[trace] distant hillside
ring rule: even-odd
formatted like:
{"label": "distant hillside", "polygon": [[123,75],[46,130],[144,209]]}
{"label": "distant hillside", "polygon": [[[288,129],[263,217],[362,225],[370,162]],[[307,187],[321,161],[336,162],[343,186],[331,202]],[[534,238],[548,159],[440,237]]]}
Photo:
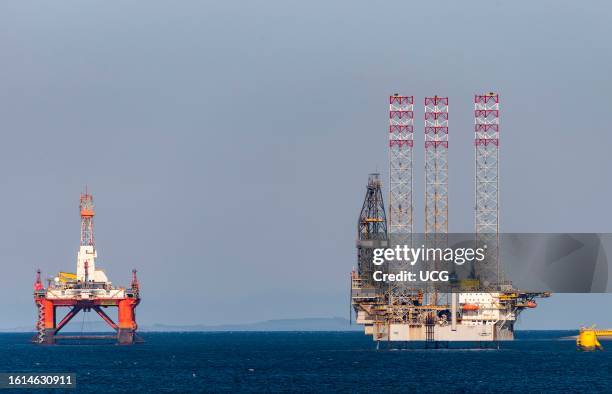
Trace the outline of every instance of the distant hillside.
{"label": "distant hillside", "polygon": [[349,325],[349,320],[342,318],[337,317],[333,318],[315,318],[289,319],[269,320],[260,322],[243,324],[209,325],[186,325],[182,326],[176,325],[172,325],[156,324],[152,326],[143,327],[142,331],[344,331],[363,330],[361,326],[354,325]]}
{"label": "distant hillside", "polygon": [[[362,331],[362,327],[354,324],[350,325],[348,319],[337,317],[332,318],[316,318],[286,319],[270,320],[252,323],[238,324],[210,325],[170,325],[164,324],[140,325],[139,331],[146,332],[198,331],[311,331]],[[104,322],[98,321],[83,324],[75,322],[70,324],[65,328],[65,332],[100,332],[109,331],[109,327]],[[34,326],[27,327],[17,327],[0,329],[0,332],[34,332]]]}

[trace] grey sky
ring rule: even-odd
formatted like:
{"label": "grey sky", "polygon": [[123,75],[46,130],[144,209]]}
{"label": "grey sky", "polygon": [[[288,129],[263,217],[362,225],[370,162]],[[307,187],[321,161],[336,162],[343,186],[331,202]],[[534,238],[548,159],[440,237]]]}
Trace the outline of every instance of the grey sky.
{"label": "grey sky", "polygon": [[[473,93],[499,91],[503,108],[501,145],[502,223],[503,231],[611,232],[609,205],[612,137],[608,126],[612,101],[611,9],[607,2],[531,1],[490,1],[386,2],[356,1],[314,2],[269,0],[248,2],[159,1],[85,2],[4,1],[0,3],[0,164],[4,188],[0,198],[0,265],[4,279],[0,291],[3,315],[0,327],[34,324],[35,313],[30,290],[37,266],[47,274],[74,269],[79,236],[78,194],[88,184],[97,204],[96,230],[99,264],[115,283],[128,283],[130,268],[138,267],[145,298],[138,312],[140,323],[232,323],[277,318],[348,315],[348,274],[355,261],[355,225],[369,171],[387,172],[386,130],[389,93],[413,94],[417,99],[417,147],[422,147],[422,97],[433,94],[450,96],[450,231],[470,231],[473,226]],[[521,328],[574,328],[583,323],[612,324],[610,295],[571,297],[556,296],[522,317]],[[422,224],[422,149],[416,149],[416,223]],[[569,306],[581,314],[558,313]]]}

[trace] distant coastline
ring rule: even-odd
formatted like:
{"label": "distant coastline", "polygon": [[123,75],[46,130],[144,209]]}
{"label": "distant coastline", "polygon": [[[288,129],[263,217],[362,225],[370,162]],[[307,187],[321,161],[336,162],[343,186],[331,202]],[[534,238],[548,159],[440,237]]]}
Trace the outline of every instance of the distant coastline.
{"label": "distant coastline", "polygon": [[[208,325],[203,324],[187,325],[180,325],[156,324],[148,325],[144,324],[140,326],[138,331],[143,332],[205,332],[228,331],[242,331],[246,332],[251,331],[362,331],[364,327],[354,324],[350,324],[348,319],[337,317],[331,318],[310,318],[288,319],[279,319],[269,320],[251,323]],[[83,332],[95,332],[108,331],[108,326],[103,322],[88,322],[83,328]],[[23,332],[34,332],[34,326],[19,327],[0,328],[0,333]],[[76,324],[65,327],[67,332],[81,331],[81,324]]]}

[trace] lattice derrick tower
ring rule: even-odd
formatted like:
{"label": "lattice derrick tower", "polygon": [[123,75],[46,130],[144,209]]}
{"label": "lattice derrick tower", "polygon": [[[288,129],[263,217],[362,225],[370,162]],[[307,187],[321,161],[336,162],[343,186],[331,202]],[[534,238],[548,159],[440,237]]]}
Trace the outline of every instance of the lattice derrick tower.
{"label": "lattice derrick tower", "polygon": [[373,248],[379,247],[383,246],[382,241],[387,241],[387,223],[381,187],[382,186],[379,174],[370,174],[368,180],[367,189],[362,208],[360,214],[358,224],[358,274],[365,284],[376,287],[381,287],[383,282],[374,282],[372,277],[375,267],[372,262],[373,256]]}
{"label": "lattice derrick tower", "polygon": [[80,238],[80,246],[95,246],[94,235],[94,209],[93,196],[86,191],[85,193],[80,196],[81,229]]}
{"label": "lattice derrick tower", "polygon": [[[481,95],[475,95],[474,104],[475,130],[475,229],[479,242],[486,244],[488,249],[486,264],[480,265],[481,269],[477,274],[480,278],[487,278],[487,282],[494,278],[499,283],[499,150],[499,96],[493,92]],[[485,287],[490,283],[482,283]]]}

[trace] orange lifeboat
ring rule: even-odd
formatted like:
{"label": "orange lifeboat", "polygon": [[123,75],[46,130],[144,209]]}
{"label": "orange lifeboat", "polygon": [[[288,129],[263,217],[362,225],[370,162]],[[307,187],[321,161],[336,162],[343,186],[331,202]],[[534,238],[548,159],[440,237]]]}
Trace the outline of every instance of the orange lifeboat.
{"label": "orange lifeboat", "polygon": [[529,301],[525,304],[527,308],[535,308],[537,307],[537,303],[533,301]]}
{"label": "orange lifeboat", "polygon": [[462,307],[463,311],[475,311],[479,310],[479,306],[475,304],[464,304]]}

